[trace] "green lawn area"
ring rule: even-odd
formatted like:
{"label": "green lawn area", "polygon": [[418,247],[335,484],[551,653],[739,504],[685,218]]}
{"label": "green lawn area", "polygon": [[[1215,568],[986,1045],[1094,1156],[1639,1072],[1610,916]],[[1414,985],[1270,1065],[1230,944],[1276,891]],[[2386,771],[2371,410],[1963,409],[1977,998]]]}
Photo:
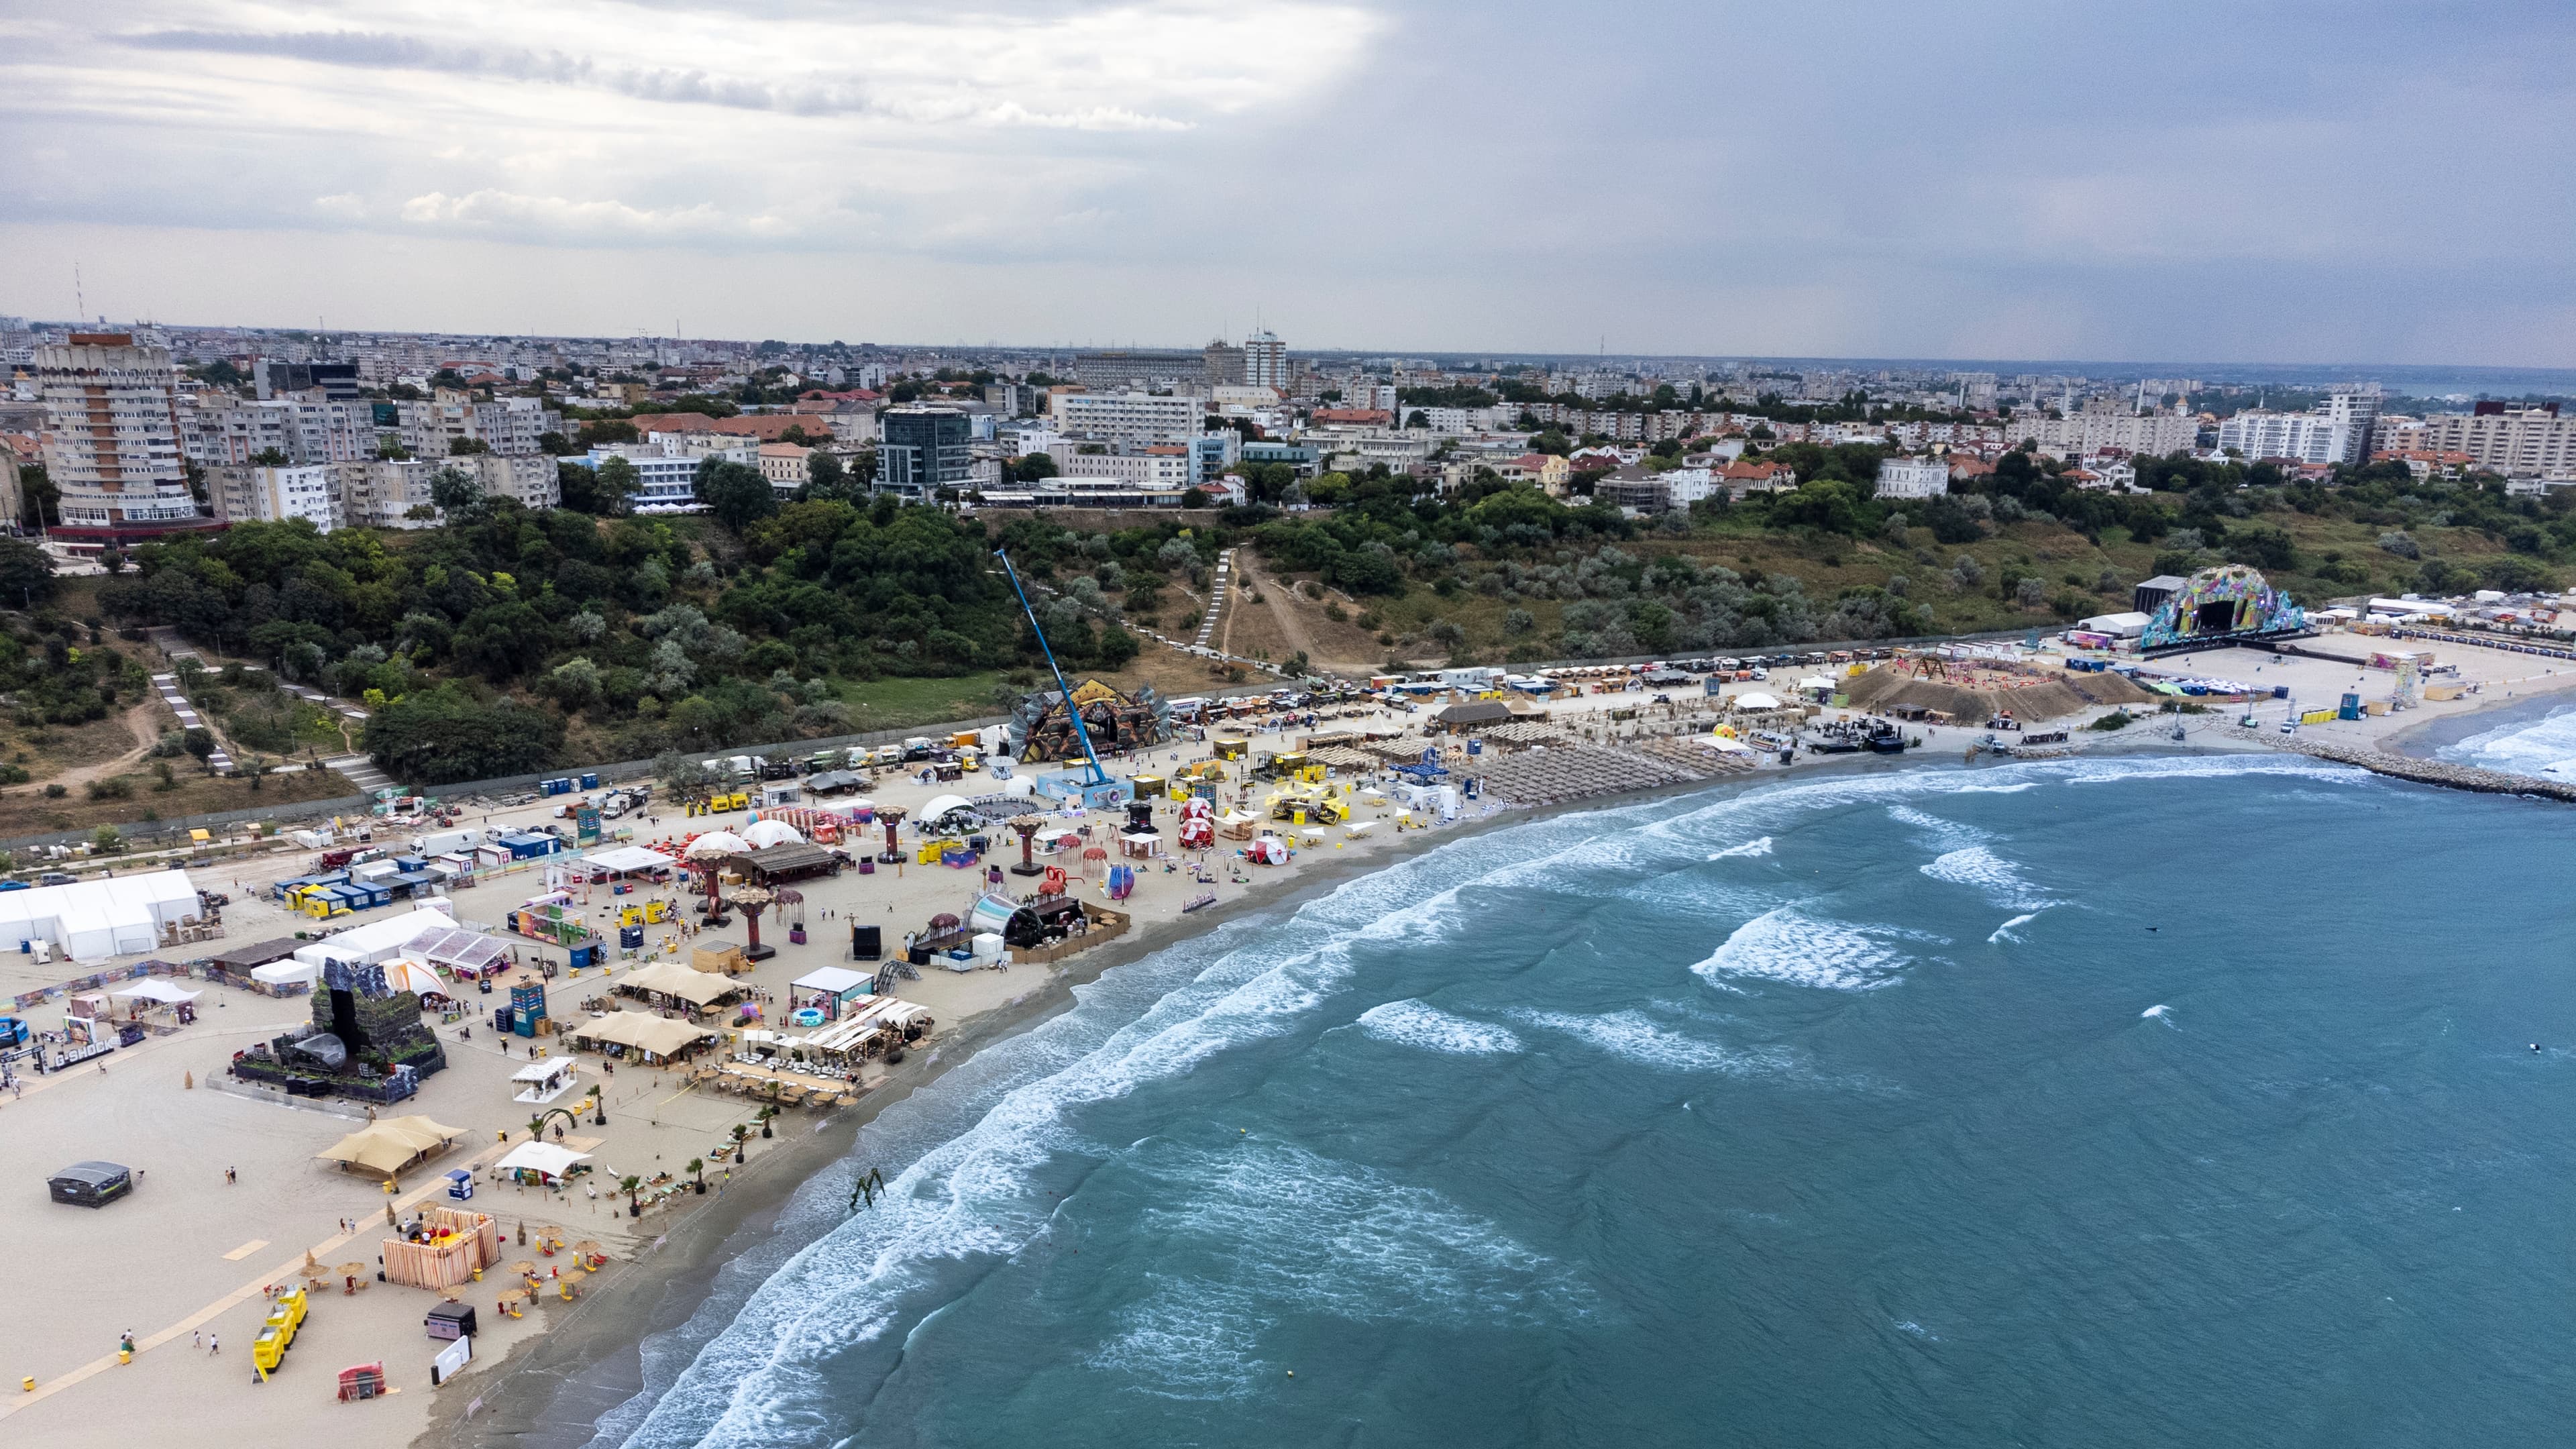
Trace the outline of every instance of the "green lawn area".
{"label": "green lawn area", "polygon": [[850,707],[857,730],[897,728],[985,716],[1000,712],[992,702],[992,691],[1003,681],[999,671],[985,671],[952,678],[887,677],[872,681],[834,680],[837,696]]}

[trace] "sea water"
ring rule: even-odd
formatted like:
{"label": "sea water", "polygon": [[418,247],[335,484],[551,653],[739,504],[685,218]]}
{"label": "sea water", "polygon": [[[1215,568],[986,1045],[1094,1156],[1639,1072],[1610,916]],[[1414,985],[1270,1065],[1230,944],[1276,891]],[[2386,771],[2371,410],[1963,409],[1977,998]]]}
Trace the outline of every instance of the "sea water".
{"label": "sea water", "polygon": [[2560,780],[2576,780],[2576,706],[2545,694],[2523,704],[2464,718],[2442,736],[2447,737],[2431,752],[2440,759],[2483,768]]}
{"label": "sea water", "polygon": [[[771,1256],[746,1256],[690,1325],[649,1345],[647,1393],[601,1423],[601,1445],[2129,1445],[2563,1443],[2576,1416],[2576,1268],[2576,998],[2565,884],[2576,859],[2563,806],[2432,791],[2301,759],[2160,757],[1844,772],[1545,818],[1472,836],[1121,968],[1081,991],[1079,1007],[986,1052],[870,1126],[852,1160],[803,1188]],[[852,1212],[852,1178],[873,1167],[892,1192]]]}

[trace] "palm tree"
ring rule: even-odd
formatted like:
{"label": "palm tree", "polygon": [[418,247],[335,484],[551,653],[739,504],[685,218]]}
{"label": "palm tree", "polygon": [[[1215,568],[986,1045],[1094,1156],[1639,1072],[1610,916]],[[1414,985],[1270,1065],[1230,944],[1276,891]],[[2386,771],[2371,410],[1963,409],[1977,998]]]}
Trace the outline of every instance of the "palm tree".
{"label": "palm tree", "polygon": [[756,1114],[756,1119],[760,1125],[760,1134],[764,1139],[771,1138],[775,1135],[770,1125],[771,1119],[779,1115],[781,1109],[775,1103],[763,1105]]}
{"label": "palm tree", "polygon": [[644,1180],[638,1175],[629,1174],[620,1179],[619,1190],[628,1194],[630,1217],[640,1217],[640,1204],[636,1197]]}
{"label": "palm tree", "polygon": [[737,1124],[731,1130],[736,1162],[738,1166],[745,1161],[745,1157],[749,1130],[745,1125]]}
{"label": "palm tree", "polygon": [[687,1163],[686,1170],[692,1175],[695,1191],[700,1195],[704,1195],[703,1168],[704,1164],[702,1158],[693,1158]]}

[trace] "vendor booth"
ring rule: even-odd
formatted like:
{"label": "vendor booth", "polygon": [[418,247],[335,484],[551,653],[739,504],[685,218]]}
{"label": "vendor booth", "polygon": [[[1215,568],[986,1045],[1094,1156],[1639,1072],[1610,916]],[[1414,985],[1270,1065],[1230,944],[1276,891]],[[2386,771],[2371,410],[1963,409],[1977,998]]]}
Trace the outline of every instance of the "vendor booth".
{"label": "vendor booth", "polygon": [[569,1058],[552,1058],[532,1062],[514,1072],[510,1080],[522,1088],[514,1095],[513,1101],[540,1106],[553,1101],[574,1089],[578,1074],[577,1062]]}
{"label": "vendor booth", "polygon": [[874,975],[838,966],[826,966],[797,979],[791,985],[791,1001],[794,1009],[819,1009],[825,1022],[840,1020],[853,1005],[862,1003],[873,994]]}

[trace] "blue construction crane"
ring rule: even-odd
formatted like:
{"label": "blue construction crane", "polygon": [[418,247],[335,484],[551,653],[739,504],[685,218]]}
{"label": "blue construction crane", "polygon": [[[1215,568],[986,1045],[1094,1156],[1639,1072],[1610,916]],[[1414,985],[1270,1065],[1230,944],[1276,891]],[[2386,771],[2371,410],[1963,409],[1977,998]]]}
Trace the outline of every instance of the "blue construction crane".
{"label": "blue construction crane", "polygon": [[1083,782],[1086,787],[1113,783],[1099,760],[1078,708],[1074,704],[1071,690],[1054,656],[1015,569],[1005,550],[996,548],[994,555],[1000,560],[1028,619],[1057,683],[1068,714],[1088,761],[1088,773]]}

